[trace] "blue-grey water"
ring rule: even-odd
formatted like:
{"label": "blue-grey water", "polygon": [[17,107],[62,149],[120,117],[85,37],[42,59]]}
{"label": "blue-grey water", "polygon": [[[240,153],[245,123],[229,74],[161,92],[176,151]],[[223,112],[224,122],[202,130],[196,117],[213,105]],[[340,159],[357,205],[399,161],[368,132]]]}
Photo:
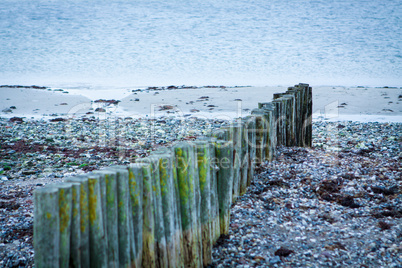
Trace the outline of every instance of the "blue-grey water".
{"label": "blue-grey water", "polygon": [[0,0],[0,84],[32,84],[56,86],[123,86],[180,85],[289,85],[300,81],[318,85],[402,86],[402,1],[397,0],[238,0],[30,0]]}

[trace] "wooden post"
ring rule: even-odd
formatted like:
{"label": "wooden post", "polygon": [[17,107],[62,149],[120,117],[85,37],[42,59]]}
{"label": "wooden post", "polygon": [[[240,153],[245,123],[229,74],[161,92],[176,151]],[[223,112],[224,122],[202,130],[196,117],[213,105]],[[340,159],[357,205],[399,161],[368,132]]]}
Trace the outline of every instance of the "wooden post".
{"label": "wooden post", "polygon": [[277,141],[278,145],[286,145],[286,126],[287,122],[286,113],[286,109],[284,100],[282,97],[283,93],[275,93],[274,96],[274,100],[271,102],[275,105],[275,109],[277,112]]}
{"label": "wooden post", "polygon": [[244,118],[248,139],[248,160],[249,162],[247,176],[247,181],[245,185],[250,186],[253,179],[255,167],[256,163],[255,164],[256,154],[256,117],[254,116],[248,116]]}
{"label": "wooden post", "polygon": [[101,198],[104,203],[104,208],[103,212],[106,216],[106,220],[107,244],[107,253],[108,267],[119,267],[119,250],[118,243],[119,245],[118,228],[118,207],[116,172],[112,170],[105,169],[93,172],[100,175],[100,181],[101,191],[102,197]]}
{"label": "wooden post", "polygon": [[275,100],[282,102],[281,103],[282,107],[283,119],[284,119],[283,124],[283,132],[285,133],[283,142],[285,143],[282,145],[291,146],[295,146],[296,142],[295,141],[295,106],[294,104],[295,98],[293,94],[281,93],[282,94],[276,94],[276,95],[281,97]]}
{"label": "wooden post", "polygon": [[165,229],[164,225],[163,212],[162,201],[160,180],[159,167],[159,158],[154,156],[150,156],[145,158],[139,159],[138,162],[143,163],[149,163],[151,166],[152,192],[153,198],[153,205],[155,230],[155,249],[156,255],[155,259],[156,263],[156,267],[167,267],[168,263],[168,257],[166,245]]}
{"label": "wooden post", "polygon": [[[102,194],[101,179],[100,175],[92,172],[87,174],[86,173],[87,180],[87,184],[84,183],[84,188],[86,184],[88,187],[87,193],[88,199],[88,207],[89,229],[90,260],[90,267],[94,268],[97,267],[108,267],[107,258],[107,251],[108,243],[105,223],[106,217],[106,210],[103,210],[103,201],[106,207],[106,200],[102,199]],[[83,232],[83,224],[81,227]]]}
{"label": "wooden post", "polygon": [[198,226],[199,208],[197,212],[197,205],[200,203],[197,201],[196,186],[198,189],[197,180],[197,176],[195,154],[193,145],[187,142],[181,142],[174,145],[175,159],[176,160],[178,184],[181,210],[181,221],[183,233],[183,243],[184,263],[185,267],[202,267],[202,252],[200,246],[201,239]]}
{"label": "wooden post", "polygon": [[242,119],[241,125],[242,137],[241,145],[240,164],[240,171],[241,175],[240,180],[240,184],[239,195],[243,195],[246,192],[247,188],[247,184],[249,168],[250,157],[248,147],[248,130],[245,119]]}
{"label": "wooden post", "polygon": [[265,151],[264,149],[267,145],[267,131],[266,131],[268,127],[265,118],[265,114],[263,110],[261,109],[253,109],[251,113],[252,116],[254,116],[256,121],[255,128],[256,144],[255,142],[256,157],[255,161],[257,165],[261,164],[265,159]]}
{"label": "wooden post", "polygon": [[308,94],[307,92],[308,98],[308,102],[307,121],[307,134],[308,132],[307,141],[307,146],[310,147],[312,146],[312,121],[313,103],[312,88],[311,86],[310,88],[308,84],[302,84],[307,88]]}
{"label": "wooden post", "polygon": [[112,166],[107,169],[116,173],[117,196],[118,222],[118,229],[119,267],[131,267],[131,258],[134,254],[135,250],[134,238],[130,235],[132,235],[131,229],[132,225],[131,209],[131,205],[129,193],[130,192],[129,185],[129,175],[127,167],[123,166]]}
{"label": "wooden post", "polygon": [[173,159],[175,154],[170,150],[161,150],[153,152],[152,156],[159,158],[159,170],[161,190],[163,214],[163,218],[165,230],[166,244],[168,259],[168,267],[183,267],[184,265],[181,253],[181,229],[177,220],[177,215],[178,215],[176,199],[177,199],[175,185],[175,181],[173,169],[175,168]]}
{"label": "wooden post", "polygon": [[216,141],[216,155],[219,168],[217,177],[218,179],[218,188],[220,220],[220,234],[228,234],[229,230],[230,210],[231,205],[232,201],[233,183],[233,142],[229,141]]}
{"label": "wooden post", "polygon": [[143,169],[150,166],[144,164],[134,163],[129,165],[128,169],[129,173],[129,190],[131,203],[130,214],[132,215],[132,219],[131,236],[134,240],[134,247],[135,251],[132,252],[132,258],[133,266],[137,268],[141,267],[142,263],[143,245],[143,182],[144,178],[143,173]]}
{"label": "wooden post", "polygon": [[41,267],[48,268],[59,267],[60,241],[60,227],[59,204],[59,190],[54,187],[42,187],[44,188],[39,188],[34,191],[34,244],[35,253],[34,257],[35,267]]}
{"label": "wooden post", "polygon": [[294,142],[295,146],[300,146],[302,130],[302,120],[303,122],[301,111],[301,89],[295,86],[296,87],[289,87],[286,93],[294,96],[294,121],[295,127],[294,132],[295,130]]}
{"label": "wooden post", "polygon": [[210,181],[211,191],[210,189],[211,197],[211,209],[210,213],[211,219],[211,229],[212,243],[215,244],[220,236],[220,229],[219,206],[218,192],[217,177],[217,172],[219,168],[219,163],[217,160],[215,152],[215,146],[216,140],[212,139],[208,143],[209,147],[210,171]]}
{"label": "wooden post", "polygon": [[144,163],[142,168],[143,172],[143,248],[142,263],[142,267],[156,267],[156,257],[157,255],[155,245],[155,220],[154,213],[155,215],[154,206],[154,200],[152,178],[152,172],[150,163]]}
{"label": "wooden post", "polygon": [[70,182],[72,186],[71,191],[72,189],[72,203],[71,226],[70,249],[70,267],[81,267],[81,252],[80,248],[81,242],[80,219],[80,190],[81,184],[76,182]]}
{"label": "wooden post", "polygon": [[212,220],[211,213],[211,174],[210,169],[211,165],[209,141],[198,141],[195,142],[197,153],[198,172],[199,178],[199,187],[201,195],[201,202],[200,211],[202,246],[203,266],[206,266],[212,263],[212,244],[213,240],[211,230],[211,224]]}
{"label": "wooden post", "polygon": [[260,109],[264,110],[264,112],[267,124],[267,143],[265,153],[265,158],[270,161],[272,161],[276,154],[277,139],[276,135],[277,133],[277,129],[275,117],[275,106],[273,103],[269,102],[270,103],[259,103],[259,107],[261,107]]}
{"label": "wooden post", "polygon": [[58,189],[59,195],[58,201],[59,205],[60,225],[60,249],[59,260],[60,266],[58,267],[63,267],[68,268],[70,264],[70,239],[71,235],[72,201],[72,183],[55,183],[49,187],[54,187]]}
{"label": "wooden post", "polygon": [[241,169],[241,165],[242,147],[242,140],[243,128],[242,123],[238,121],[234,121],[233,124],[230,129],[233,143],[233,187],[232,202],[234,203],[240,194]]}
{"label": "wooden post", "polygon": [[[65,179],[66,182],[73,183],[79,183],[79,188],[78,197],[74,199],[74,191],[73,194],[73,215],[76,208],[76,202],[79,202],[79,225],[77,228],[76,223],[72,222],[72,247],[71,249],[74,255],[73,258],[75,267],[90,267],[90,259],[89,228],[89,219],[88,190],[88,178],[84,175],[78,175],[80,176],[69,177]],[[79,243],[77,246],[74,241],[78,241],[77,240],[79,236]],[[80,265],[74,261],[78,259],[80,260]],[[73,234],[78,230],[79,234]]]}

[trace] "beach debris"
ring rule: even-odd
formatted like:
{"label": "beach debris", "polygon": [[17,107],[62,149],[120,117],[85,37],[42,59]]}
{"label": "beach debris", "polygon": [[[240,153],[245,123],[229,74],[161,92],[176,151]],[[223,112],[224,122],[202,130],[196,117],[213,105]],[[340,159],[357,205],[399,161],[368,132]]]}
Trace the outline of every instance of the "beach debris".
{"label": "beach debris", "polygon": [[60,122],[69,121],[65,118],[58,117],[58,118],[51,119],[48,121],[53,122]]}
{"label": "beach debris", "polygon": [[376,193],[377,194],[389,195],[393,195],[398,193],[398,186],[395,185],[390,187],[376,186],[372,186],[371,188],[372,192]]}
{"label": "beach debris", "polygon": [[116,105],[120,102],[122,101],[118,100],[112,99],[109,100],[103,99],[99,99],[94,101],[96,103],[102,103],[108,105],[112,105],[110,104]]}
{"label": "beach debris", "polygon": [[384,221],[379,221],[378,224],[378,226],[381,230],[382,231],[391,229],[392,225]]}
{"label": "beach debris", "polygon": [[0,85],[0,88],[25,88],[30,89],[28,88],[37,89],[47,89],[47,87],[43,87],[34,85],[30,86],[14,85]]}
{"label": "beach debris", "polygon": [[68,104],[64,102],[65,103],[61,103],[58,105],[68,105]]}
{"label": "beach debris", "polygon": [[161,105],[163,106],[158,106],[160,107],[159,111],[171,110],[174,109],[174,106],[170,105]]}
{"label": "beach debris", "polygon": [[106,109],[102,108],[103,107],[99,107],[95,109],[95,112],[106,112]]}
{"label": "beach debris", "polygon": [[197,113],[195,112],[200,112],[200,110],[196,109],[191,109],[190,112]]}
{"label": "beach debris", "polygon": [[12,113],[13,112],[12,109],[8,108],[6,108],[1,111],[4,113]]}
{"label": "beach debris", "polygon": [[287,257],[291,254],[295,252],[292,250],[287,249],[287,248],[282,247],[280,248],[277,250],[276,250],[274,254],[275,254],[275,256],[283,257]]}
{"label": "beach debris", "polygon": [[23,118],[19,117],[13,117],[9,119],[10,122],[17,123],[23,123]]}

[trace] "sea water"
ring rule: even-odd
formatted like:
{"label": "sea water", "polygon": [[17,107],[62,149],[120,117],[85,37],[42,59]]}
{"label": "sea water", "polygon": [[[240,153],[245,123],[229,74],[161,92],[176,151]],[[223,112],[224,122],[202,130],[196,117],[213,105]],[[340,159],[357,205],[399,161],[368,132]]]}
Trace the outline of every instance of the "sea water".
{"label": "sea water", "polygon": [[0,84],[33,84],[58,87],[124,87],[182,85],[289,85],[300,82],[324,85],[402,86],[402,2],[397,0],[305,0],[82,0],[0,0]]}

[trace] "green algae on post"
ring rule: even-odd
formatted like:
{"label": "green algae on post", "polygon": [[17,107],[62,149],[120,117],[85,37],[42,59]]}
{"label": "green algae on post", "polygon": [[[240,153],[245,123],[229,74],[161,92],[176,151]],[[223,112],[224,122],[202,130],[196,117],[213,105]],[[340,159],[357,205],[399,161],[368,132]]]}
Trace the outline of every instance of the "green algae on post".
{"label": "green algae on post", "polygon": [[201,198],[200,214],[201,224],[202,253],[203,259],[203,265],[206,266],[212,263],[212,246],[213,240],[211,230],[211,220],[212,222],[211,213],[211,177],[210,168],[211,164],[210,153],[210,147],[208,141],[195,141],[197,156],[198,171],[199,181],[199,186]]}
{"label": "green algae on post", "polygon": [[143,246],[143,168],[147,167],[147,164],[134,163],[129,165],[128,169],[129,173],[129,190],[131,202],[131,207],[130,211],[132,216],[132,235],[134,240],[135,248],[135,252],[133,252],[132,260],[135,267],[141,267],[142,262]]}
{"label": "green algae on post", "polygon": [[233,143],[230,141],[216,141],[216,156],[219,168],[217,176],[218,186],[219,205],[220,225],[220,230],[221,234],[228,234],[229,230],[230,211],[230,207],[232,202],[233,172]]}
{"label": "green algae on post", "polygon": [[154,220],[155,229],[154,227],[155,245],[155,251],[156,255],[155,259],[157,267],[167,267],[168,262],[168,258],[166,246],[166,242],[164,222],[163,215],[161,190],[159,168],[159,158],[154,156],[150,156],[145,158],[139,159],[138,162],[142,163],[146,163],[150,164],[151,169],[151,173],[152,191],[151,190],[153,196],[152,203],[155,221]]}
{"label": "green algae on post", "polygon": [[152,174],[151,167],[150,163],[144,163],[144,166],[142,167],[143,183],[143,248],[142,263],[142,267],[156,267],[156,257],[157,255],[155,245],[155,230],[154,205],[153,207],[154,200],[152,186]]}
{"label": "green algae on post", "polygon": [[183,234],[183,243],[184,263],[185,267],[202,267],[202,254],[200,246],[201,246],[200,229],[198,224],[199,208],[197,212],[197,206],[200,202],[195,199],[199,197],[195,191],[196,181],[198,181],[198,175],[196,169],[196,164],[194,146],[188,142],[181,142],[174,145],[175,156],[177,165],[177,175],[179,187],[179,195],[181,207],[181,214]]}
{"label": "green algae on post", "polygon": [[[71,248],[77,252],[73,254],[79,255],[78,259],[79,257],[81,267],[89,267],[90,263],[90,255],[89,232],[89,213],[88,194],[89,196],[88,187],[88,178],[83,175],[79,176],[69,177],[65,179],[66,182],[75,183],[79,183],[79,189],[78,196],[75,200],[73,192],[73,207],[75,202],[79,200],[79,224],[78,231],[80,232],[79,237],[79,245],[73,247]],[[75,243],[73,238],[74,228],[74,223],[72,223],[72,239],[71,243]],[[73,222],[74,220],[74,212],[73,214]],[[76,262],[76,261],[73,257],[73,261]]]}
{"label": "green algae on post", "polygon": [[112,170],[105,169],[93,172],[100,175],[100,180],[102,199],[105,203],[105,208],[104,213],[106,217],[106,222],[107,244],[107,259],[109,267],[116,267],[119,265],[118,228],[118,214],[117,191],[116,172]]}
{"label": "green algae on post", "polygon": [[45,187],[34,190],[34,195],[34,247],[35,251],[34,260],[36,267],[59,267],[60,232],[59,199],[59,192],[57,188],[53,187]]}
{"label": "green algae on post", "polygon": [[133,237],[131,237],[132,217],[130,217],[131,207],[130,199],[129,194],[129,173],[126,166],[112,166],[107,169],[116,173],[117,202],[118,220],[118,237],[119,259],[119,263],[120,267],[131,267],[131,258],[135,251],[135,246]]}
{"label": "green algae on post", "polygon": [[85,175],[88,177],[88,200],[89,222],[89,229],[90,251],[90,267],[107,267],[107,244],[108,238],[106,230],[105,216],[106,212],[102,206],[102,188],[100,183],[101,179],[99,174],[91,173]]}
{"label": "green algae on post", "polygon": [[177,221],[175,218],[178,214],[176,203],[176,192],[174,180],[173,163],[173,158],[174,156],[172,151],[162,150],[153,152],[152,156],[159,158],[159,169],[161,190],[162,200],[163,218],[165,230],[166,244],[168,257],[168,267],[182,267],[184,266],[181,254],[181,248],[180,229]]}

